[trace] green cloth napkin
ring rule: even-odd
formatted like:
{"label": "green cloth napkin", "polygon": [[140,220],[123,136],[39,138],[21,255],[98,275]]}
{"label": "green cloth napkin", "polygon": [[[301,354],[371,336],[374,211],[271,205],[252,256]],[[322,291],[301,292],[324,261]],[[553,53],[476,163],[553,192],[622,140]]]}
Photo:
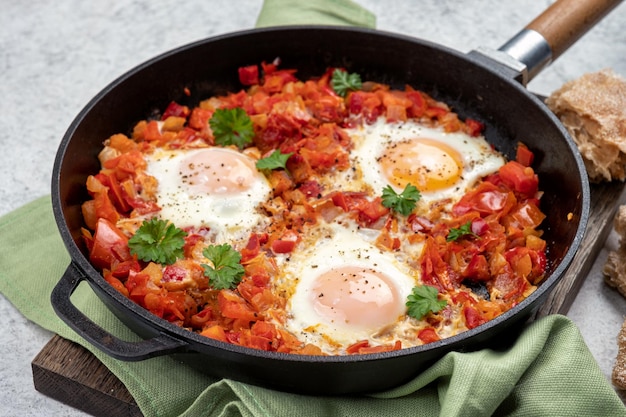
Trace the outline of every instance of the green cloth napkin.
{"label": "green cloth napkin", "polygon": [[[59,235],[53,218],[50,199],[46,195],[0,218],[0,291],[30,320],[86,347],[125,384],[145,416],[293,416],[296,409],[299,416],[471,416],[625,416],[626,409],[588,350],[576,326],[567,317],[556,315],[543,318],[527,326],[514,345],[505,352],[487,349],[470,353],[449,353],[410,382],[400,387],[373,395],[345,397],[313,397],[279,392],[226,379],[220,380],[203,374],[168,357],[155,358],[141,362],[123,362],[106,356],[79,336],[55,316],[49,301],[51,290],[65,270],[70,260]],[[116,336],[126,340],[139,340],[102,303],[84,282],[71,298],[75,305],[96,322]]]}
{"label": "green cloth napkin", "polygon": [[376,23],[376,18],[372,13],[349,0],[265,0],[256,23],[257,27],[304,24],[316,24],[350,26],[358,26],[374,28]]}

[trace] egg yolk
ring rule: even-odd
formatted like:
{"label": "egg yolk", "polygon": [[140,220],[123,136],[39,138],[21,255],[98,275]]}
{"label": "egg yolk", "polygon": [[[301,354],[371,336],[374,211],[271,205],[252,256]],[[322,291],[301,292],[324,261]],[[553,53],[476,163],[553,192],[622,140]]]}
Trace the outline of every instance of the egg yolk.
{"label": "egg yolk", "polygon": [[332,269],[318,276],[313,286],[311,295],[314,309],[318,315],[327,322],[335,325],[362,328],[379,328],[385,325],[395,322],[404,311],[404,303],[400,299],[398,290],[389,277],[382,273],[373,269],[353,266],[345,266]]}
{"label": "egg yolk", "polygon": [[250,188],[258,176],[258,172],[252,159],[232,150],[220,148],[208,148],[191,155],[182,160],[180,164],[180,174],[183,182],[193,194],[217,194],[225,196],[238,194]]}
{"label": "egg yolk", "polygon": [[385,150],[379,161],[382,171],[389,183],[403,189],[409,182],[423,192],[439,190],[454,185],[460,178],[463,171],[462,159],[458,151],[444,143],[430,139],[422,138],[417,138],[406,141],[391,143]]}

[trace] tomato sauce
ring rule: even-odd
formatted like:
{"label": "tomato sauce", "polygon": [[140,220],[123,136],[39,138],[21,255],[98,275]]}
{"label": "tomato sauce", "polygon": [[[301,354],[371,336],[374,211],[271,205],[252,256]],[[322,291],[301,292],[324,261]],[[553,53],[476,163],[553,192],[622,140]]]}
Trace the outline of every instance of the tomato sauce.
{"label": "tomato sauce", "polygon": [[[427,315],[414,330],[416,343],[431,343],[460,331],[477,327],[510,309],[527,297],[544,277],[546,265],[546,244],[539,228],[545,216],[540,209],[539,181],[531,166],[533,153],[521,143],[515,160],[509,161],[466,193],[445,216],[394,216],[377,196],[334,190],[328,194],[316,179],[328,171],[350,168],[350,138],[343,129],[384,119],[390,122],[412,120],[450,132],[460,131],[475,137],[485,128],[478,120],[461,119],[444,103],[410,87],[398,91],[377,82],[365,82],[361,89],[340,97],[331,87],[331,70],[314,79],[298,80],[296,70],[279,69],[276,62],[242,67],[238,71],[243,90],[222,96],[208,98],[192,108],[172,101],[158,118],[139,121],[129,135],[117,134],[107,139],[100,157],[103,169],[88,178],[86,186],[91,198],[82,205],[85,224],[83,234],[91,261],[115,289],[152,313],[172,323],[213,339],[257,349],[300,354],[322,354],[320,347],[305,343],[282,327],[286,297],[273,291],[272,278],[277,269],[272,257],[292,252],[300,241],[300,230],[314,226],[320,217],[348,212],[358,224],[381,231],[376,244],[393,252],[403,244],[393,231],[402,226],[413,233],[408,239],[425,243],[419,266],[423,283],[436,288],[449,304],[443,311]],[[276,149],[291,154],[285,169],[266,173],[273,192],[272,215],[277,219],[267,230],[254,232],[238,248],[246,273],[234,289],[212,289],[196,259],[204,244],[205,229],[186,230],[184,257],[171,266],[141,261],[129,251],[128,241],[140,221],[158,213],[159,207],[153,196],[158,183],[144,173],[146,166],[143,154],[158,146],[172,149],[215,145],[209,122],[216,108],[243,108],[253,121],[254,136],[252,145],[262,155]],[[356,339],[346,354],[359,354],[403,348],[399,341],[376,345]],[[474,237],[448,241],[450,230],[468,224]],[[293,111],[296,103],[307,111]]]}

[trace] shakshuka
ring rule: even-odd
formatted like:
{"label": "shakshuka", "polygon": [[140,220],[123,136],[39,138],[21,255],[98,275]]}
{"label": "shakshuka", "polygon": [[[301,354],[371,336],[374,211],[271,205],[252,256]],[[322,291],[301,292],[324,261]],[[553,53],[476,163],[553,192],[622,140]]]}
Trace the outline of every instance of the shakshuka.
{"label": "shakshuka", "polygon": [[481,121],[461,118],[444,103],[409,86],[399,90],[338,68],[330,68],[318,77],[301,81],[293,69],[281,69],[279,60],[237,69],[242,90],[208,98],[190,107],[173,101],[156,116],[139,121],[127,131],[104,139],[99,158],[102,169],[87,178],[86,186],[91,198],[82,205],[85,226],[83,232],[90,259],[114,288],[153,314],[203,336],[256,349],[306,355],[368,354],[430,343],[478,326],[509,310],[532,293],[545,274],[546,245],[539,227],[545,217],[540,208],[541,193],[531,150],[519,142],[516,157],[509,161],[485,140]]}

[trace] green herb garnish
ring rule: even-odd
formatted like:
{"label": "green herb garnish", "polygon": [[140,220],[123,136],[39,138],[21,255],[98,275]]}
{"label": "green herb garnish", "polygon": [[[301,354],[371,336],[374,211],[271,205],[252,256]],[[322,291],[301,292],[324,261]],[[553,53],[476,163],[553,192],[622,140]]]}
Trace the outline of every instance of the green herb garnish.
{"label": "green herb garnish", "polygon": [[244,267],[240,264],[241,258],[241,254],[237,251],[227,244],[209,246],[203,250],[203,255],[210,260],[213,265],[201,264],[204,270],[204,275],[209,278],[209,284],[216,289],[225,289],[234,288],[240,281],[245,272]]}
{"label": "green herb garnish", "polygon": [[402,192],[399,194],[389,185],[383,189],[382,200],[383,206],[394,210],[402,215],[407,216],[413,211],[416,206],[417,201],[421,198],[421,194],[417,188],[411,184],[407,184]]}
{"label": "green herb garnish", "polygon": [[276,149],[267,157],[261,159],[256,162],[257,169],[261,170],[265,169],[269,170],[278,169],[286,169],[286,165],[287,161],[294,153],[289,153],[283,154],[280,150]]}
{"label": "green herb garnish", "polygon": [[419,320],[429,313],[431,312],[435,313],[441,310],[447,305],[447,300],[438,300],[438,291],[435,287],[427,285],[421,285],[413,287],[412,292],[407,298],[406,306],[408,307],[407,314],[412,317]]}
{"label": "green herb garnish", "polygon": [[471,231],[471,226],[472,222],[468,220],[468,222],[464,224],[458,228],[451,228],[445,241],[450,242],[455,241],[460,238],[464,236],[471,236],[478,237],[478,235]]}
{"label": "green herb garnish", "polygon": [[254,135],[254,131],[252,121],[246,112],[241,108],[233,108],[231,109],[217,109],[210,120],[209,123],[215,139],[215,143],[222,146],[236,145],[239,149],[243,149],[245,145],[251,143]]}
{"label": "green herb garnish", "polygon": [[362,83],[360,75],[357,73],[348,73],[347,71],[339,69],[334,69],[331,80],[331,85],[333,89],[339,96],[344,97],[347,95],[348,91],[354,91],[358,90],[362,88]]}
{"label": "green herb garnish", "polygon": [[174,263],[177,258],[181,258],[185,255],[183,249],[185,242],[184,238],[187,234],[182,230],[164,220],[154,218],[150,220],[145,220],[128,242],[131,254],[136,255],[141,260],[148,262],[152,261],[157,263],[169,265]]}

